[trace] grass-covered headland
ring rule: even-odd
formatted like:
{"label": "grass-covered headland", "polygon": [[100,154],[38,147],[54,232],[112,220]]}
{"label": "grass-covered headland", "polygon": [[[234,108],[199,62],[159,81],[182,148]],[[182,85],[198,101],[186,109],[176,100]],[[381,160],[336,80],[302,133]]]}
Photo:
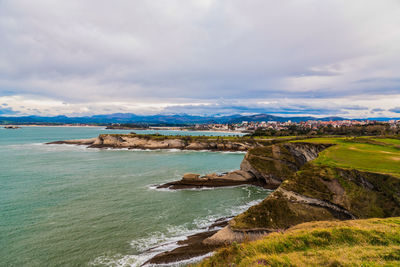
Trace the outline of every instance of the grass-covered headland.
{"label": "grass-covered headland", "polygon": [[260,240],[241,244],[236,244],[220,249],[215,255],[199,264],[199,266],[234,266],[238,267],[259,266],[400,266],[400,217],[393,218],[340,221],[324,221],[304,223],[293,227],[284,232],[273,233]]}
{"label": "grass-covered headland", "polygon": [[[253,231],[264,231],[264,236],[260,240],[239,244],[235,242],[217,251],[215,255],[203,261],[199,266],[400,266],[400,136],[323,137],[300,140],[291,140],[286,143],[279,143],[268,146],[250,149],[245,158],[255,170],[265,177],[284,177],[278,189],[259,204],[250,208],[230,221],[229,226],[232,232],[247,234]],[[312,148],[317,149],[318,157],[306,161],[300,159],[312,156]],[[321,145],[325,145],[321,151]]]}

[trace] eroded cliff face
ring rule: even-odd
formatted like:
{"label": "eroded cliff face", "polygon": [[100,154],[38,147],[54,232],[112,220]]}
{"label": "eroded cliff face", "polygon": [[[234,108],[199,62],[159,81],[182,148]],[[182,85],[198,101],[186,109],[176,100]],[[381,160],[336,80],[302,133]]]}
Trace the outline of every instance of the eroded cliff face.
{"label": "eroded cliff face", "polygon": [[91,139],[73,140],[59,141],[48,143],[51,144],[69,144],[86,145],[93,148],[118,148],[141,149],[173,149],[196,150],[228,151],[246,151],[261,144],[251,139],[245,140],[229,140],[221,138],[193,137],[188,136],[174,137],[151,135],[123,134],[105,134]]}
{"label": "eroded cliff face", "polygon": [[[280,152],[285,160],[278,160],[274,159],[261,167],[254,164],[254,160],[248,159],[246,164],[259,172],[257,176],[278,182],[284,180],[275,192],[270,195],[259,204],[250,208],[230,221],[229,225],[219,232],[204,241],[207,244],[219,244],[230,243],[234,241],[239,242],[249,239],[256,239],[270,232],[281,231],[303,222],[333,220],[344,220],[362,218],[379,218],[400,216],[400,179],[388,175],[358,171],[326,166],[317,166],[310,163],[300,164],[303,162],[315,158],[322,147],[310,147],[306,145],[295,146],[285,144]],[[270,153],[275,150],[271,148],[266,152]],[[258,160],[262,153],[256,153]],[[294,157],[286,156],[287,151]]]}
{"label": "eroded cliff face", "polygon": [[307,162],[317,157],[319,152],[329,146],[327,145],[310,144],[300,143],[285,143],[266,146],[260,146],[250,149],[241,163],[241,169],[236,171],[220,174],[213,173],[202,176],[199,174],[185,174],[181,180],[167,183],[157,187],[161,188],[180,189],[202,187],[217,187],[250,184],[260,186],[271,189],[276,189],[282,182],[297,171]]}
{"label": "eroded cliff face", "polygon": [[284,143],[282,144],[278,144],[267,146],[257,147],[250,150],[246,155],[240,166],[241,170],[250,173],[256,178],[264,182],[272,188],[277,187],[285,180],[292,176],[296,172],[306,163],[318,157],[318,154],[331,145],[323,144],[299,143]]}

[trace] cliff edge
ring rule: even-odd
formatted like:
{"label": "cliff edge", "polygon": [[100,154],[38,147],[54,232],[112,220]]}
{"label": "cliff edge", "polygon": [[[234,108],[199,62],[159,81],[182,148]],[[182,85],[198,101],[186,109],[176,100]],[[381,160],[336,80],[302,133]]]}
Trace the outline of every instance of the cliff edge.
{"label": "cliff edge", "polygon": [[226,227],[204,241],[207,244],[223,244],[258,239],[267,234],[274,232],[280,232],[298,224],[312,221],[343,220],[369,218],[380,218],[400,216],[400,179],[391,175],[362,171],[354,169],[314,164],[311,160],[316,158],[319,152],[331,145],[320,144],[290,143],[292,144],[282,144],[250,150],[242,164],[242,168],[256,175],[261,179],[273,184],[280,184],[276,191],[269,195],[265,200],[232,219]]}

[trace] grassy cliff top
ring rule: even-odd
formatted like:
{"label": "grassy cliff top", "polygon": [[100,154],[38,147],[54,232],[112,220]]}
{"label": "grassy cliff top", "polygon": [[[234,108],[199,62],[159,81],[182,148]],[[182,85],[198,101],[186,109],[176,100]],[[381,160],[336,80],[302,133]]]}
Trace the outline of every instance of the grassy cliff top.
{"label": "grassy cliff top", "polygon": [[120,138],[118,137],[133,138],[138,138],[157,141],[162,141],[166,140],[177,139],[189,141],[204,142],[218,142],[216,143],[224,142],[251,143],[257,144],[261,146],[267,146],[272,144],[286,142],[300,139],[304,139],[304,137],[294,137],[296,136],[288,137],[254,137],[246,135],[242,136],[208,136],[204,135],[200,136],[182,135],[172,135],[150,134],[142,134],[131,133],[127,134],[102,134],[98,137],[104,138],[108,136],[115,137]]}
{"label": "grassy cliff top", "polygon": [[279,266],[399,266],[400,258],[400,218],[394,218],[341,221],[328,221],[304,223],[293,227],[283,233],[273,233],[257,241],[237,244],[218,250],[216,254],[200,263],[198,266]]}
{"label": "grassy cliff top", "polygon": [[[358,138],[319,138],[300,140],[303,142],[332,144],[336,144],[320,153],[319,157],[312,162],[314,164],[335,167],[355,169],[378,173],[389,174],[400,178],[400,139],[395,137],[389,138],[387,137],[383,138],[362,137]],[[297,140],[293,142],[298,142]]]}

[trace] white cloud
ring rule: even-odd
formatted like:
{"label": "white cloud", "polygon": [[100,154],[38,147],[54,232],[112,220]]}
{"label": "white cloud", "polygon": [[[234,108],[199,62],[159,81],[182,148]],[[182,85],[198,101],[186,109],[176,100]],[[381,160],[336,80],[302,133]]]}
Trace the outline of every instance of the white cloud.
{"label": "white cloud", "polygon": [[[348,103],[372,97],[371,108],[385,108],[385,98],[400,102],[400,33],[400,2],[396,0],[375,1],[371,0],[346,1],[342,0],[319,1],[315,0],[280,1],[252,0],[248,1],[230,0],[196,0],[146,1],[118,0],[113,2],[102,0],[71,1],[51,0],[1,0],[0,8],[0,96],[22,98],[17,101],[5,102],[16,111],[20,105],[50,114],[82,114],[138,110],[138,112],[161,112],[166,109],[172,112],[176,104],[210,103],[209,110],[222,99],[250,104],[262,101],[277,101],[276,110],[286,105],[284,99],[297,103],[303,101],[318,106],[321,101]],[[70,103],[69,109],[57,104],[63,102]],[[360,111],[351,110],[348,114],[361,115]],[[30,110],[20,110],[28,114]],[[32,100],[35,104],[24,100]]]}

